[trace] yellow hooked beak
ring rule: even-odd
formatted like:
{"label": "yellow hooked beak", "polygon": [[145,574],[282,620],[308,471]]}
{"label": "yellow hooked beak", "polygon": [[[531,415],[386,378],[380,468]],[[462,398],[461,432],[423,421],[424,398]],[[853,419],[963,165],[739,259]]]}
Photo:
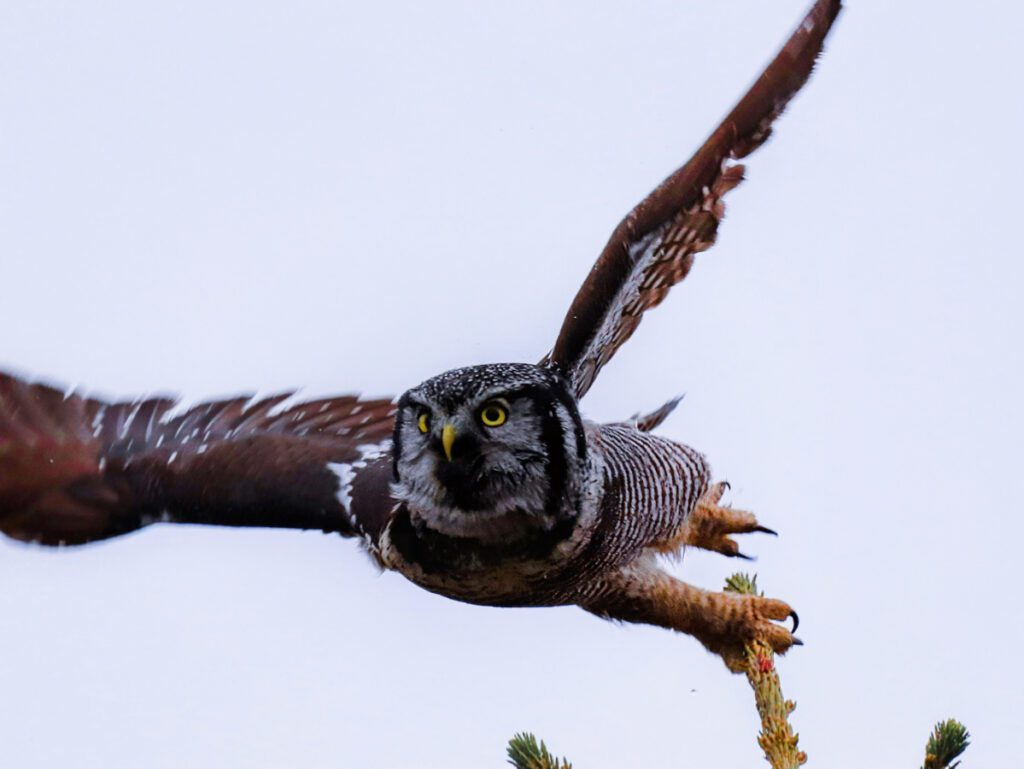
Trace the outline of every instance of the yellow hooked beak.
{"label": "yellow hooked beak", "polygon": [[456,435],[456,431],[454,426],[450,424],[445,424],[442,430],[442,443],[444,451],[449,462],[452,458],[452,449]]}

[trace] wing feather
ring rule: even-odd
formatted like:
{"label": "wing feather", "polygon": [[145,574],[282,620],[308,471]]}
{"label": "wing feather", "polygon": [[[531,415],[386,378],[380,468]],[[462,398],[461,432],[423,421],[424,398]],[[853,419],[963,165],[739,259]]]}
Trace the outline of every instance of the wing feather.
{"label": "wing feather", "polygon": [[[109,403],[0,373],[0,530],[13,538],[50,544],[78,544],[131,531],[153,521],[323,529],[353,536],[367,530],[341,500],[352,500],[351,491],[339,488],[344,479],[330,467],[349,464],[348,482],[366,467],[366,446],[385,445],[392,433],[395,407],[390,399],[364,399],[349,395],[296,403],[291,392],[256,400],[248,396],[212,401],[180,411],[176,399],[164,397]],[[383,508],[390,509],[386,479],[381,479],[360,500],[360,509],[370,516],[375,531]]]}
{"label": "wing feather", "polygon": [[731,162],[749,155],[769,137],[773,123],[793,96],[808,79],[828,33],[841,7],[841,0],[818,0],[768,67],[687,164],[668,178],[620,222],[572,303],[553,348],[541,363],[557,367],[570,379],[577,397],[585,395],[600,370],[637,328],[644,312],[660,304],[673,286],[686,278],[696,254],[713,246],[724,211],[723,197],[744,179],[744,166]]}

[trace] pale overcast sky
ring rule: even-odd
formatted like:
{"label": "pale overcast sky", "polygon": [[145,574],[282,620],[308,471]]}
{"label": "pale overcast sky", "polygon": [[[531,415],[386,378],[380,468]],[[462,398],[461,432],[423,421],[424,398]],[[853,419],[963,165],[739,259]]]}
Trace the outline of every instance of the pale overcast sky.
{"label": "pale overcast sky", "polygon": [[[456,364],[537,359],[550,346],[569,301],[618,219],[697,146],[801,18],[808,0],[701,2],[176,2],[7,2],[0,4],[0,367],[118,397],[167,390],[192,398],[302,386],[310,396],[341,391],[394,394]],[[975,737],[964,767],[1010,766],[1019,756],[1020,638],[1022,283],[1019,138],[1023,133],[1021,14],[1003,2],[849,2],[815,76],[749,165],[748,182],[732,194],[720,240],[604,372],[583,408],[594,419],[619,419],[685,391],[686,399],[662,432],[700,448],[733,487],[732,499],[782,534],[745,541],[764,588],[799,609],[805,643],[780,664],[801,742],[816,766],[918,767],[930,725],[949,715],[964,720]],[[0,764],[21,769],[254,768],[474,769],[503,766],[505,741],[517,730],[533,730],[582,769],[761,766],[749,688],[688,637],[603,622],[577,609],[499,610],[460,605],[375,570],[353,542],[318,533],[158,527],[116,541],[60,552],[0,542]],[[687,581],[715,588],[738,564],[693,553],[674,569]]]}

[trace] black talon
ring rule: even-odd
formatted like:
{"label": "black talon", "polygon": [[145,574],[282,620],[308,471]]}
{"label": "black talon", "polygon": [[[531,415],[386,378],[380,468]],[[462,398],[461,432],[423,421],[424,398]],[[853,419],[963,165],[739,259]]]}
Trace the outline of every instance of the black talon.
{"label": "black talon", "polygon": [[736,557],[748,561],[753,562],[757,560],[756,557],[750,556],[742,552],[738,551],[731,557]]}
{"label": "black talon", "polygon": [[792,645],[797,646],[802,646],[805,644],[804,643],[801,639],[794,637],[792,641]]}
{"label": "black talon", "polygon": [[761,525],[757,525],[753,530],[754,531],[765,533],[774,536],[779,536],[777,531]]}
{"label": "black talon", "polygon": [[791,610],[789,615],[793,620],[793,625],[791,633],[795,633],[799,626],[799,616],[795,611]]}
{"label": "black talon", "polygon": [[720,484],[726,490],[731,490],[731,486],[730,482],[724,480],[720,482]]}

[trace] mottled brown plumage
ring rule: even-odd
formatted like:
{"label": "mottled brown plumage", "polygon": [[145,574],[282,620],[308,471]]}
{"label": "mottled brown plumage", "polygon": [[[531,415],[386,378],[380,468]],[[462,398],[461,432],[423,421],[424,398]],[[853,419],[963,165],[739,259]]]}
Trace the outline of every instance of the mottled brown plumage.
{"label": "mottled brown plumage", "polygon": [[538,364],[496,364],[449,371],[407,391],[398,401],[343,396],[298,403],[290,393],[260,400],[244,397],[206,403],[182,411],[170,397],[111,403],[0,374],[0,530],[12,538],[49,545],[80,544],[117,535],[157,522],[307,528],[359,538],[377,562],[425,588],[459,600],[498,606],[578,605],[605,618],[654,624],[692,635],[734,667],[745,642],[756,635],[781,653],[796,641],[779,623],[793,613],[786,603],[768,598],[711,593],[686,585],[658,568],[657,555],[678,553],[687,545],[740,556],[734,535],[765,530],[751,514],[721,505],[725,484],[712,484],[709,465],[698,451],[651,433],[672,412],[678,398],[644,416],[602,426],[583,419],[577,406],[598,373],[634,331],[645,311],[657,305],[689,272],[695,255],[713,244],[724,211],[723,196],[743,179],[743,167],[733,163],[761,145],[790,98],[805,83],[840,7],[840,0],[818,0],[775,59],[689,162],[667,179],[620,223],[579,291],[550,353]]}

